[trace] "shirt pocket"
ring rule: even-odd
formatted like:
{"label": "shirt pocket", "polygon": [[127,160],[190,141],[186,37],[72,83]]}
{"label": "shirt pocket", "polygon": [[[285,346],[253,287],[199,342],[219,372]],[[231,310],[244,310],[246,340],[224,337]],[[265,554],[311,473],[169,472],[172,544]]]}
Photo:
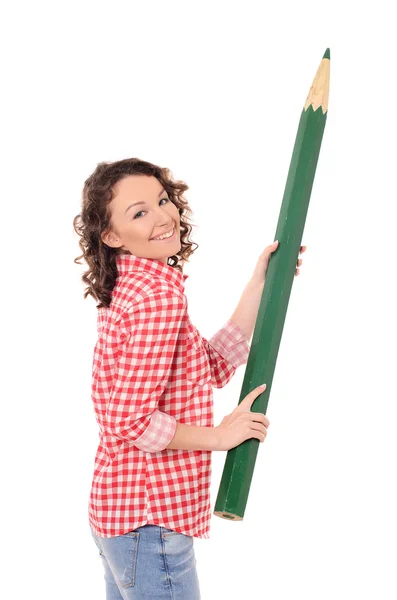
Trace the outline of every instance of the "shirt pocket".
{"label": "shirt pocket", "polygon": [[187,342],[186,353],[187,360],[186,369],[186,377],[191,383],[202,385],[211,381],[211,372],[208,357],[203,342],[202,338],[196,327],[190,323],[188,323],[187,330]]}

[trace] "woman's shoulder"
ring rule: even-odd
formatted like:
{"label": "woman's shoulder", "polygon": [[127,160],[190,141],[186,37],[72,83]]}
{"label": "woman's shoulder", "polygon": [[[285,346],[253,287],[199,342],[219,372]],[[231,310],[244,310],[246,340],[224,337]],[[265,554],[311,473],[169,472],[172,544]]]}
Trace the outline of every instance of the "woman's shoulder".
{"label": "woman's shoulder", "polygon": [[178,296],[183,302],[185,299],[185,294],[170,282],[160,277],[143,271],[134,273],[130,273],[125,277],[119,279],[112,293],[112,302],[125,312],[135,310],[141,303],[150,298],[157,296]]}

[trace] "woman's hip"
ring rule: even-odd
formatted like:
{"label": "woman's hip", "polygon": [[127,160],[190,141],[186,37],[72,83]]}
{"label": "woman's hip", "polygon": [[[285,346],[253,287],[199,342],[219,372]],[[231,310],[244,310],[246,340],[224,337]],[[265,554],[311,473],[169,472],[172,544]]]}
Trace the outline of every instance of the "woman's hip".
{"label": "woman's hip", "polygon": [[[200,596],[193,537],[157,525],[147,524],[120,536],[105,538],[97,536],[90,525],[92,535],[102,560],[105,571],[105,579],[107,586],[107,599],[119,599],[185,600],[199,600]],[[113,583],[114,592],[110,592]]]}

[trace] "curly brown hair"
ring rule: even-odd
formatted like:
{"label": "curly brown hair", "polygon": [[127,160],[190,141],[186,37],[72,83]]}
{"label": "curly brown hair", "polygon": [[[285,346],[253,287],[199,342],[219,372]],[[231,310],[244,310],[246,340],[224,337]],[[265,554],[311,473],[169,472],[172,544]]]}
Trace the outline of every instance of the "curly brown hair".
{"label": "curly brown hair", "polygon": [[[101,162],[85,181],[82,195],[81,212],[73,218],[74,231],[80,236],[79,245],[83,253],[74,259],[75,264],[80,264],[79,259],[84,258],[89,268],[82,276],[83,282],[88,285],[84,292],[84,299],[89,295],[99,302],[95,308],[109,307],[118,272],[116,264],[117,255],[129,253],[120,248],[111,248],[104,243],[101,237],[102,232],[113,229],[111,217],[110,204],[115,196],[114,186],[120,180],[130,175],[144,175],[156,177],[168,194],[170,199],[178,209],[180,217],[180,234],[181,248],[179,252],[167,259],[167,264],[183,272],[183,264],[198,247],[196,243],[189,240],[192,226],[188,221],[192,211],[182,194],[190,188],[181,180],[173,180],[171,170],[136,158],[129,158],[113,162]],[[196,247],[192,248],[193,243]]]}

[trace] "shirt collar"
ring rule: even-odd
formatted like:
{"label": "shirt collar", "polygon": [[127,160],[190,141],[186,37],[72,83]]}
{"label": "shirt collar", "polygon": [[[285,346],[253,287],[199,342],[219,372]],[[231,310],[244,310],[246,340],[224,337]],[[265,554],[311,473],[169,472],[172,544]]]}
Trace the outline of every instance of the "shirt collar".
{"label": "shirt collar", "polygon": [[122,275],[129,272],[141,271],[162,277],[174,284],[182,291],[184,291],[184,283],[189,276],[189,275],[183,273],[174,267],[164,263],[156,259],[150,258],[139,257],[132,254],[122,254],[116,256],[116,264],[119,275]]}

